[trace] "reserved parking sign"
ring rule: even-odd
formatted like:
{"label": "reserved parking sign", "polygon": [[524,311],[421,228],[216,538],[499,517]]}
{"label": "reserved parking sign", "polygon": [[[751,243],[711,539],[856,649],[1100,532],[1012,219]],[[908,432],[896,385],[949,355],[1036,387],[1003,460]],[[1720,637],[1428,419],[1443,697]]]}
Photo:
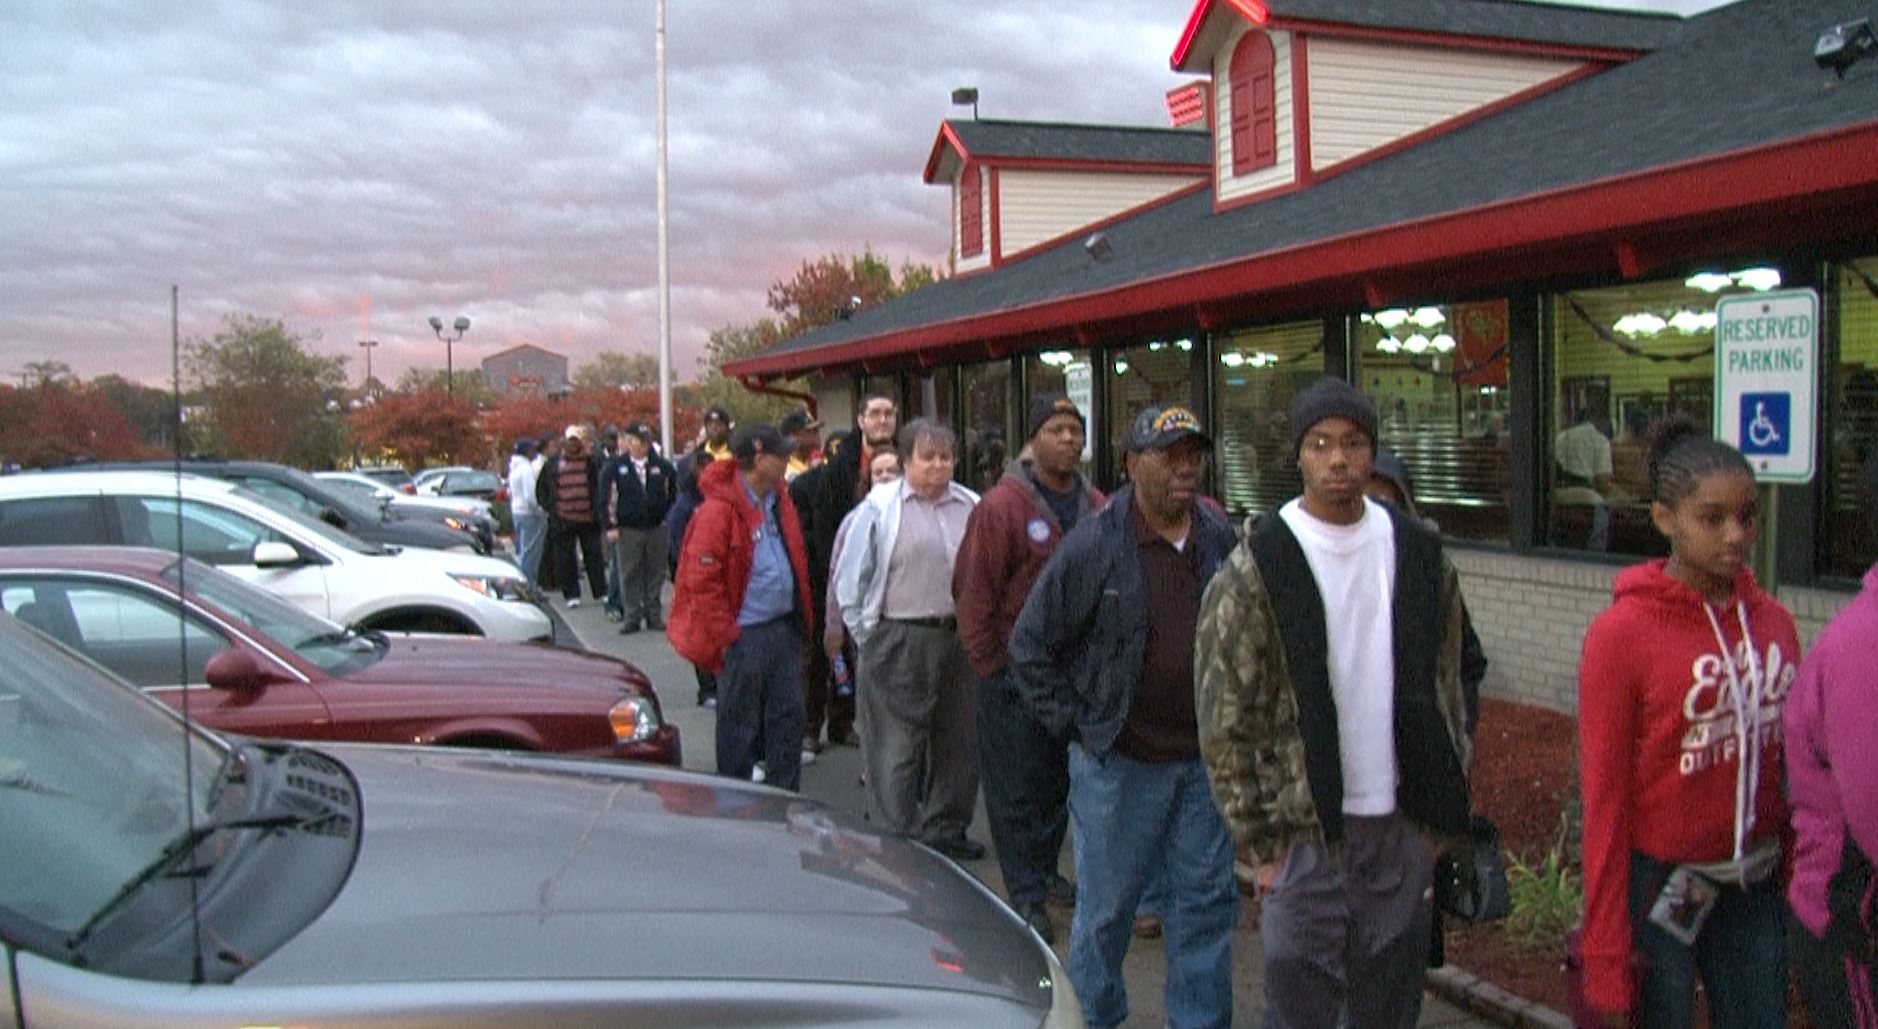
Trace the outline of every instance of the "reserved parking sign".
{"label": "reserved parking sign", "polygon": [[1755,470],[1758,481],[1770,483],[1807,483],[1813,478],[1817,419],[1816,386],[1818,375],[1818,294],[1811,290],[1790,290],[1727,297],[1717,303],[1713,432],[1739,449]]}

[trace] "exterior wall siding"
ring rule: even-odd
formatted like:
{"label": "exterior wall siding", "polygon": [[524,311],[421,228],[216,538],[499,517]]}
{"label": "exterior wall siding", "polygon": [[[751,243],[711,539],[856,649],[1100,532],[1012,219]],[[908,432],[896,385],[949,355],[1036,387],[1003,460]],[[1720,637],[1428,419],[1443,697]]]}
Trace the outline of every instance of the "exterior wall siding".
{"label": "exterior wall siding", "polygon": [[1291,33],[1286,32],[1270,33],[1273,49],[1275,128],[1277,160],[1274,165],[1243,176],[1234,176],[1230,126],[1232,122],[1230,76],[1231,55],[1245,32],[1235,33],[1220,49],[1213,60],[1212,94],[1215,149],[1216,201],[1225,202],[1256,193],[1292,184],[1296,179],[1296,125],[1293,89]]}
{"label": "exterior wall siding", "polygon": [[977,270],[990,267],[995,247],[991,237],[992,219],[990,213],[991,205],[995,200],[990,184],[990,177],[985,169],[975,166],[964,173],[981,175],[980,206],[985,245],[978,254],[968,257],[964,255],[961,211],[960,207],[962,192],[956,179],[952,189],[952,251],[956,258],[956,272],[963,272]]}
{"label": "exterior wall siding", "polygon": [[539,392],[544,395],[566,390],[568,386],[568,363],[565,357],[535,350],[523,350],[492,356],[481,362],[480,366],[485,383],[498,394],[505,394],[522,389],[516,380],[531,380],[539,383]]}
{"label": "exterior wall siding", "polygon": [[999,175],[1001,254],[1010,255],[1152,201],[1200,180],[1201,175],[1107,173],[1005,169]]}
{"label": "exterior wall siding", "polygon": [[1582,63],[1571,60],[1313,36],[1310,41],[1307,75],[1311,124],[1311,168],[1316,171],[1345,161],[1579,69]]}
{"label": "exterior wall siding", "polygon": [[[1622,567],[1448,547],[1447,552],[1459,572],[1469,611],[1490,662],[1483,694],[1577,715],[1577,673],[1584,636],[1591,622],[1610,605],[1613,584]],[[1831,616],[1852,599],[1849,593],[1785,586],[1777,591],[1779,599],[1793,612],[1803,644],[1810,646]]]}

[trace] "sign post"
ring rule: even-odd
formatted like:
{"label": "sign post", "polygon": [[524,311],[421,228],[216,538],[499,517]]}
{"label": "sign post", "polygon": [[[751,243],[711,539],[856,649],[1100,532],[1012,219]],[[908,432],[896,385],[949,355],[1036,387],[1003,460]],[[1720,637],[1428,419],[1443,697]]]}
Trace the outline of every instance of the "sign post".
{"label": "sign post", "polygon": [[1761,487],[1761,529],[1755,556],[1756,575],[1765,590],[1775,589],[1776,484],[1806,484],[1814,479],[1817,430],[1817,393],[1819,349],[1819,296],[1813,290],[1787,290],[1725,297],[1716,306],[1714,435],[1736,447],[1747,459]]}

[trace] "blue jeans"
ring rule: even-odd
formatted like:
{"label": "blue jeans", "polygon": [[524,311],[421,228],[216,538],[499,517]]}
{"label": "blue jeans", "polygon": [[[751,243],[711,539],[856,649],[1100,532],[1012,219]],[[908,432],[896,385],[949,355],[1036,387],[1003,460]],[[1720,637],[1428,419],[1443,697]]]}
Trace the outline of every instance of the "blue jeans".
{"label": "blue jeans", "polygon": [[1715,1029],[1780,1029],[1786,1025],[1787,970],[1782,902],[1777,875],[1746,889],[1726,885],[1691,948],[1648,921],[1648,914],[1673,866],[1633,852],[1630,866],[1629,897],[1634,944],[1646,963],[1638,998],[1639,1024],[1650,1029],[1682,1029],[1693,1024],[1695,985],[1698,972],[1707,991],[1708,1006]]}
{"label": "blue jeans", "polygon": [[543,552],[548,518],[544,514],[515,515],[514,524],[519,566],[531,586],[539,586],[539,570]]}
{"label": "blue jeans", "polygon": [[740,637],[727,651],[717,679],[718,702],[715,731],[717,773],[740,780],[748,780],[755,762],[765,762],[767,785],[799,792],[801,742],[805,720],[800,674],[803,634],[790,616],[742,628]]}
{"label": "blue jeans", "polygon": [[1128,1008],[1121,968],[1131,940],[1136,909],[1158,874],[1164,882],[1164,939],[1167,966],[1163,1000],[1168,1025],[1177,1028],[1231,1026],[1233,1006],[1231,940],[1238,913],[1238,894],[1232,875],[1233,848],[1217,809],[1200,759],[1163,763],[1138,762],[1114,752],[1099,758],[1074,745],[1070,755],[1070,804],[1078,867],[1078,900],[1072,927],[1068,970],[1090,1027],[1116,1026],[1127,1018]]}

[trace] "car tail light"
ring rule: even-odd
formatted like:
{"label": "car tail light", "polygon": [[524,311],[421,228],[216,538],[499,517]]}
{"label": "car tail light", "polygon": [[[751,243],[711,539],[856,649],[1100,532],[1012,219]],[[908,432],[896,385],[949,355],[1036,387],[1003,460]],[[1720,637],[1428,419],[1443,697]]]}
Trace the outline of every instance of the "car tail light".
{"label": "car tail light", "polygon": [[408,482],[399,485],[397,488],[403,493],[409,495],[415,495],[416,491],[414,482]]}

